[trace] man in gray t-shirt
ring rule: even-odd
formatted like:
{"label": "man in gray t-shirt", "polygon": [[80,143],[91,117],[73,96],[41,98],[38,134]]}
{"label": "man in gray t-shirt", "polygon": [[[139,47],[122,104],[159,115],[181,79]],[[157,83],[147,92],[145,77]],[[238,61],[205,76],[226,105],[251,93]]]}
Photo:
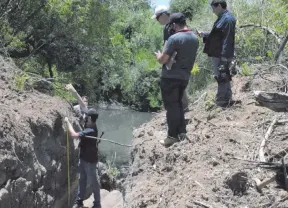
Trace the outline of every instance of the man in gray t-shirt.
{"label": "man in gray t-shirt", "polygon": [[[166,146],[168,146],[180,140],[187,138],[186,133],[186,127],[184,117],[183,103],[182,102],[183,93],[188,84],[190,76],[196,57],[198,46],[199,45],[197,37],[190,30],[186,25],[186,17],[181,13],[175,13],[170,16],[169,24],[177,32],[170,37],[165,45],[163,52],[159,52],[155,53],[159,63],[164,64],[162,70],[161,81],[160,85],[164,106],[167,112],[166,116],[168,125],[168,136],[165,140],[161,140],[160,143]],[[169,63],[174,56],[173,64],[169,67],[166,67],[165,64]]]}

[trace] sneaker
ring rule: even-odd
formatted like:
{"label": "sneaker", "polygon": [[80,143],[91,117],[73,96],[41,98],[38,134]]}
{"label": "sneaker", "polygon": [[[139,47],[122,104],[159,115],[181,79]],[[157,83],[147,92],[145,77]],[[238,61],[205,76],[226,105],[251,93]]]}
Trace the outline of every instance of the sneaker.
{"label": "sneaker", "polygon": [[178,138],[180,141],[189,140],[188,135],[187,137],[186,133],[180,133],[178,136]]}
{"label": "sneaker", "polygon": [[94,203],[92,207],[93,208],[101,208],[101,205],[99,205],[101,204],[97,205]]}
{"label": "sneaker", "polygon": [[237,104],[242,104],[241,100],[230,100],[228,101],[217,101],[215,102],[217,106],[225,108],[230,107]]}
{"label": "sneaker", "polygon": [[160,140],[160,144],[162,144],[164,146],[170,146],[174,144],[175,143],[179,142],[179,140],[175,138],[171,137],[168,136],[165,140]]}

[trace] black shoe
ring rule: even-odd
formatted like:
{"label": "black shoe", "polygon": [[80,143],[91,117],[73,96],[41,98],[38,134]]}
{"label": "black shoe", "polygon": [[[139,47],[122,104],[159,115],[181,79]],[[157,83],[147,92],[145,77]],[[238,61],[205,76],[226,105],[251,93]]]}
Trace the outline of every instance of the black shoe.
{"label": "black shoe", "polygon": [[189,140],[188,135],[187,137],[186,133],[180,133],[178,136],[179,141]]}
{"label": "black shoe", "polygon": [[217,106],[225,108],[230,107],[237,104],[242,104],[242,101],[238,100],[232,100],[228,101],[216,101],[215,103]]}

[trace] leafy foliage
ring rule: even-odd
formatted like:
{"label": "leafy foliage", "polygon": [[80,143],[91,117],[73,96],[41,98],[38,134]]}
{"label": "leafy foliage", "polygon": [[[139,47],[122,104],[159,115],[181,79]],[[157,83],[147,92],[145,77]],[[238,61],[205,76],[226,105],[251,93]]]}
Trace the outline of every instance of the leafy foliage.
{"label": "leafy foliage", "polygon": [[[154,51],[163,49],[163,27],[156,21],[150,19],[152,12],[148,1],[144,0],[39,0],[3,0],[0,4],[0,31],[1,55],[13,57],[16,63],[24,72],[14,76],[19,89],[25,89],[25,82],[36,82],[36,74],[39,79],[50,77],[54,78],[47,88],[53,90],[52,94],[67,97],[72,100],[63,89],[64,83],[73,82],[80,94],[89,96],[92,103],[101,100],[110,102],[118,101],[143,111],[154,111],[162,107],[159,85],[159,72],[161,68],[154,56]],[[288,6],[285,0],[229,0],[229,7],[237,18],[236,53],[239,62],[244,68],[252,63],[266,62],[274,62],[288,33]],[[212,13],[208,0],[171,0],[171,12],[183,11],[189,19],[188,25],[193,29],[198,28],[199,31],[210,31],[216,18]],[[203,53],[203,43],[199,38],[200,46],[195,66],[191,69],[192,74],[189,86],[190,95],[202,89],[212,80],[210,59]],[[282,56],[287,57],[287,45]],[[255,26],[239,27],[247,24]]]}

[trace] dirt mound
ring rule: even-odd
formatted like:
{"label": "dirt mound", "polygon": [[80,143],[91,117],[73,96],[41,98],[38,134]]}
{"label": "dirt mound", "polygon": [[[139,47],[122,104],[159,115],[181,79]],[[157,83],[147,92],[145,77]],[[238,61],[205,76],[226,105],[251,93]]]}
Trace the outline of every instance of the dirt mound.
{"label": "dirt mound", "polygon": [[[58,98],[45,95],[36,91],[32,92],[21,92],[16,87],[15,74],[16,70],[12,65],[5,61],[1,57],[0,70],[0,160],[0,208],[49,207],[62,207],[61,202],[65,197],[67,189],[66,138],[65,128],[63,124],[63,118],[66,116],[73,117],[71,109],[67,103]],[[71,181],[76,180],[76,167],[78,154],[71,139],[70,146]]]}
{"label": "dirt mound", "polygon": [[[250,207],[248,208],[288,207],[288,203],[281,199],[286,196],[286,192],[278,188],[276,183],[269,184],[267,188],[262,189],[262,194],[254,188],[254,177],[261,180],[273,176],[275,172],[262,169],[244,160],[258,161],[260,143],[275,115],[282,119],[287,119],[286,113],[277,113],[265,108],[256,105],[253,95],[253,90],[259,90],[272,89],[274,83],[268,81],[264,85],[262,78],[256,74],[250,77],[234,77],[233,82],[233,91],[234,99],[242,100],[242,104],[237,104],[225,110],[211,106],[211,98],[214,97],[215,84],[209,87],[205,93],[191,107],[192,111],[185,115],[190,120],[187,129],[191,142],[185,141],[175,144],[169,148],[165,148],[159,144],[159,140],[166,137],[166,129],[165,112],[160,113],[150,122],[142,126],[134,132],[134,148],[131,154],[132,158],[132,164],[129,175],[126,181],[126,205],[130,208],[181,208],[188,207],[241,208]],[[267,141],[266,157],[275,154],[288,145],[287,134],[287,125],[283,123],[275,126],[274,130]]]}

